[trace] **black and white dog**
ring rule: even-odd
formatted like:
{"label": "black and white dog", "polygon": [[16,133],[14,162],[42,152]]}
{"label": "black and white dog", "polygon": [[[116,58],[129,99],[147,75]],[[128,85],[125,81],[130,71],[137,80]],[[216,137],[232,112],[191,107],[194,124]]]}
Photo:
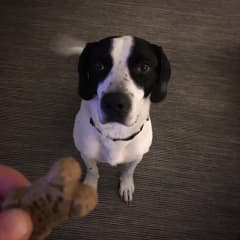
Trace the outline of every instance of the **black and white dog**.
{"label": "black and white dog", "polygon": [[152,141],[152,127],[149,114],[151,102],[159,102],[164,99],[167,93],[167,88],[170,75],[170,64],[162,48],[156,45],[150,43],[142,39],[130,36],[106,38],[97,42],[87,44],[80,55],[78,68],[79,74],[79,93],[82,99],[80,110],[76,116],[73,133],[75,145],[80,152],[83,159],[86,165],[87,173],[84,182],[96,188],[98,184],[99,174],[97,162],[103,162],[108,163],[113,166],[120,164],[124,164],[123,170],[120,179],[120,196],[127,202],[132,201],[135,187],[133,176],[136,167],[142,159],[144,154],[149,151]]}

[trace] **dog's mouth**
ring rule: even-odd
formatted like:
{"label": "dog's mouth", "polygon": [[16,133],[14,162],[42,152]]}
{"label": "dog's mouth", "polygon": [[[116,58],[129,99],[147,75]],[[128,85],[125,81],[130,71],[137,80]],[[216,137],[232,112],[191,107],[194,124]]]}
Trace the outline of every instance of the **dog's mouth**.
{"label": "dog's mouth", "polygon": [[126,122],[125,118],[117,116],[106,116],[103,114],[101,114],[105,116],[101,117],[100,118],[100,123],[104,125],[114,123],[118,123],[126,126],[130,125]]}
{"label": "dog's mouth", "polygon": [[129,125],[129,124],[125,116],[123,115],[107,115],[103,113],[102,115],[104,116],[100,119],[101,124],[117,123],[127,126]]}
{"label": "dog's mouth", "polygon": [[106,116],[102,111],[99,115],[99,122],[104,125],[108,124],[112,124],[117,123],[123,125],[127,127],[131,127],[135,125],[138,121],[139,119],[139,115],[137,115],[134,119],[129,117],[130,116],[124,117],[126,116]]}

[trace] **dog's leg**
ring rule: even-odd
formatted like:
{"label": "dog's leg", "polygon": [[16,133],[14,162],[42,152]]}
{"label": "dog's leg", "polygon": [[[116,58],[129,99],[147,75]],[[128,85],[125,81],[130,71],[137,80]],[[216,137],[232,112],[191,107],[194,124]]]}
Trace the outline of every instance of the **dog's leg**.
{"label": "dog's leg", "polygon": [[97,162],[94,160],[87,158],[86,157],[82,155],[82,158],[85,164],[86,168],[86,175],[84,181],[84,183],[93,187],[97,190],[99,177],[99,171],[97,166]]}
{"label": "dog's leg", "polygon": [[133,200],[133,196],[135,189],[133,176],[135,171],[136,167],[140,161],[134,161],[124,165],[122,173],[120,179],[120,187],[119,192],[122,199],[127,203]]}

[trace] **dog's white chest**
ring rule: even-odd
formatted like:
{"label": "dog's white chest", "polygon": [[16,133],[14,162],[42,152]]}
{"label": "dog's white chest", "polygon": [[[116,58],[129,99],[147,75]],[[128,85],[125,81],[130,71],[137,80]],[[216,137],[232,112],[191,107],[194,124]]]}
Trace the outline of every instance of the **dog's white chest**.
{"label": "dog's white chest", "polygon": [[149,151],[152,141],[152,130],[151,121],[146,122],[141,132],[135,137],[129,141],[114,141],[100,133],[89,123],[89,116],[86,111],[82,111],[85,109],[81,109],[77,115],[75,120],[74,129],[73,136],[74,134],[74,141],[77,148],[81,153],[83,157],[97,161],[101,162],[105,162],[111,165],[115,165],[137,160],[141,159],[144,154]]}
{"label": "dog's white chest", "polygon": [[101,159],[100,157],[99,161],[108,163],[111,165],[116,165],[120,163],[126,162],[129,160],[127,159],[126,158],[126,153],[125,155],[126,146],[125,148],[126,143],[117,142],[113,142],[112,140],[105,139],[105,140],[100,142],[101,147],[100,149],[100,153]]}

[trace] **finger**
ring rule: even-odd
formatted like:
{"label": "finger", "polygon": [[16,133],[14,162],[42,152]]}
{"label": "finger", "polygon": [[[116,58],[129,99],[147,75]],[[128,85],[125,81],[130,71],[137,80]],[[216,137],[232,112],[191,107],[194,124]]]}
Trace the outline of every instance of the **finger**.
{"label": "finger", "polygon": [[6,195],[8,191],[14,187],[21,186],[28,186],[31,184],[29,180],[19,172],[16,170],[6,166],[0,165],[0,200]]}
{"label": "finger", "polygon": [[18,209],[13,209],[11,210],[5,211],[1,213],[0,214],[0,239],[13,240],[28,240],[32,232],[32,222],[30,217],[27,213],[22,210]]}

